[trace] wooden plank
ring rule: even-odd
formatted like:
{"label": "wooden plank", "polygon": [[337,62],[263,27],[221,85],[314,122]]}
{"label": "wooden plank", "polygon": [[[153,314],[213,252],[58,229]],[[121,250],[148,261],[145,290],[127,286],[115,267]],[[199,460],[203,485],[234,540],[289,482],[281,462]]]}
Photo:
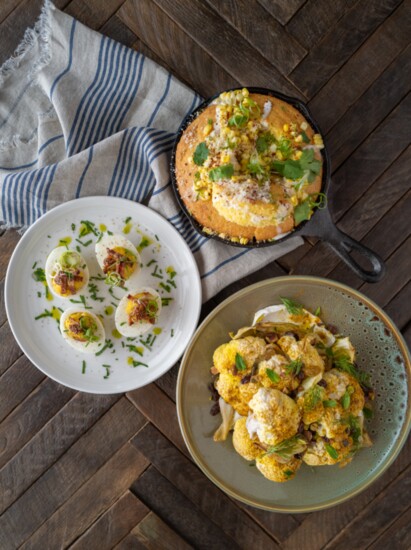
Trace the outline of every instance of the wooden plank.
{"label": "wooden plank", "polygon": [[[409,43],[409,34],[408,29],[411,24],[411,0],[406,0],[393,13],[370,37],[312,99],[309,104],[322,130],[326,134],[344,114],[361,96],[381,73],[385,70]],[[339,2],[327,2],[330,12]],[[305,8],[318,6],[320,2],[306,3]],[[312,26],[307,26],[306,29],[312,29]]]}
{"label": "wooden plank", "polygon": [[0,425],[0,467],[4,466],[14,455],[26,443],[60,410],[75,393],[74,391],[58,384],[50,379],[47,379],[37,387]]}
{"label": "wooden plank", "polygon": [[[203,96],[210,96],[222,90],[240,85],[238,81],[226,71],[151,0],[141,0],[136,2],[127,1],[118,12],[120,19],[161,59],[172,72]],[[136,49],[144,53],[140,43]],[[190,52],[190,55],[185,55],[184,52]],[[162,29],[162,33],[158,33],[158,29]],[[173,44],[173,48],[170,48],[169,44]]]}
{"label": "wooden plank", "polygon": [[91,526],[85,533],[78,538],[70,548],[74,550],[88,550],[92,548],[97,548],[100,550],[110,550],[126,536],[133,528],[138,523],[142,521],[149,512],[148,508],[134,495],[130,491],[126,491],[113,505],[100,517]]}
{"label": "wooden plank", "polygon": [[387,304],[385,308],[385,312],[389,315],[397,326],[402,330],[410,320],[410,312],[409,305],[411,302],[411,281],[406,284],[394,298]]}
{"label": "wooden plank", "polygon": [[90,479],[39,528],[21,548],[45,548],[66,547],[82,533],[127,490],[130,485],[146,468],[148,464],[144,457],[130,444],[126,444]]}
{"label": "wooden plank", "polygon": [[[306,542],[310,540],[310,550],[323,548],[327,542],[333,539],[348,523],[356,518],[370,503],[379,494],[385,489],[405,470],[409,467],[411,459],[411,439],[408,439],[396,460],[385,473],[381,476],[367,489],[348,501],[337,506],[318,512],[307,515],[303,522],[290,536],[283,545],[284,550],[295,550],[299,548],[306,548]],[[354,545],[355,550],[357,550],[357,546]]]}
{"label": "wooden plank", "polygon": [[65,454],[36,481],[0,518],[0,548],[14,548],[20,545],[50,517],[65,502],[119,450],[144,424],[145,420],[131,404],[123,397],[87,432],[67,450]]}
{"label": "wooden plank", "polygon": [[[226,23],[210,8],[199,0],[192,0],[188,3],[183,1],[173,2],[166,0],[153,0],[161,8],[224,68],[235,78],[242,83],[246,77],[248,83],[252,82],[256,86],[262,86],[271,87],[288,94],[303,97],[291,82],[285,78],[234,29]],[[185,55],[181,51],[180,55]]]}
{"label": "wooden plank", "polygon": [[409,260],[411,256],[411,236],[390,256],[386,263],[387,274],[383,280],[373,285],[367,282],[361,286],[360,290],[383,307],[410,281]]}
{"label": "wooden plank", "polygon": [[[395,60],[381,75],[358,101],[352,106],[332,129],[327,136],[326,142],[333,160],[334,169],[341,165],[374,129],[409,92],[409,81],[403,77],[411,71],[411,44]],[[368,114],[364,117],[364,113]]]}
{"label": "wooden plank", "polygon": [[[336,550],[344,550],[351,547],[360,550],[368,548],[371,543],[375,541],[382,532],[387,529],[394,520],[409,508],[410,501],[409,496],[411,488],[411,468],[409,468],[401,475],[385,490],[374,499],[371,504],[355,517],[354,521],[346,525],[336,538],[329,542],[325,548]],[[391,542],[388,546],[394,548]]]}
{"label": "wooden plank", "polygon": [[[391,204],[401,198],[408,188],[406,177],[411,156],[411,147],[401,155],[401,156],[374,184],[361,198],[341,219],[338,224],[339,228],[347,233],[356,240],[361,240],[375,225],[390,208]],[[322,242],[318,242],[308,253],[296,270],[300,274],[314,274],[326,277],[339,262],[339,257],[333,252],[331,248]],[[376,240],[375,245],[379,253],[379,244]],[[356,279],[358,287],[358,279],[356,275]]]}
{"label": "wooden plank", "polygon": [[0,379],[0,422],[21,402],[28,396],[28,394],[44,380],[45,376],[41,371],[32,365],[23,354],[4,374]]}
{"label": "wooden plank", "polygon": [[102,2],[98,0],[72,0],[64,10],[66,13],[74,17],[87,26],[95,30],[98,30],[112,17],[125,1],[126,0],[111,0],[108,2]]}
{"label": "wooden plank", "polygon": [[198,550],[207,550],[211,548],[217,550],[236,549],[240,547],[205,515],[200,511],[196,510],[191,501],[186,498],[178,489],[158,472],[154,467],[150,466],[133,484],[131,489],[140,499],[175,531]]}
{"label": "wooden plank", "polygon": [[286,29],[290,33],[306,48],[309,49],[316,45],[329,30],[354,4],[357,0],[334,0],[330,2],[327,0],[317,0],[314,2],[310,1],[306,2],[296,14],[292,18],[287,25]]}
{"label": "wooden plank", "polygon": [[310,98],[317,92],[348,59],[401,2],[401,0],[375,0],[371,5],[366,2],[356,2],[352,8],[332,27],[322,41],[315,45],[304,59],[290,75],[293,82]]}
{"label": "wooden plank", "polygon": [[[306,54],[307,50],[300,45],[274,18],[269,16],[264,8],[255,0],[207,0],[217,13],[227,21],[264,57],[283,74],[289,74]],[[257,19],[259,24],[254,24]]]}
{"label": "wooden plank", "polygon": [[11,256],[17,244],[21,237],[15,230],[7,230],[0,238],[0,280],[3,280],[6,274],[6,272]]}
{"label": "wooden plank", "polygon": [[[404,99],[389,115],[367,138],[333,175],[329,193],[329,204],[335,220],[339,220],[342,216],[366,191],[371,185],[401,154],[409,145],[409,133],[408,129],[411,122],[411,94],[408,94]],[[397,139],[391,138],[394,133]]]}
{"label": "wooden plank", "polygon": [[[22,40],[24,35],[25,30],[29,27],[33,27],[34,23],[39,15],[43,4],[43,0],[22,0],[1,24],[0,45],[0,62],[3,62],[13,54],[15,50]],[[69,0],[54,0],[54,3],[57,8],[63,9],[69,2]]]}
{"label": "wooden plank", "polygon": [[22,0],[3,0],[1,7],[0,16],[0,23],[2,23],[9,15],[19,4]]}
{"label": "wooden plank", "polygon": [[257,550],[269,547],[279,548],[272,539],[211,482],[203,475],[201,471],[186,458],[152,425],[148,424],[145,428],[140,431],[131,441],[161,474],[167,479],[207,517],[222,529],[227,535],[235,540],[240,546],[251,547]]}
{"label": "wooden plank", "polygon": [[411,522],[411,509],[408,509],[405,513],[400,516],[373,544],[369,546],[369,550],[379,550],[383,548],[395,548],[395,550],[409,550],[411,547],[411,532],[410,528]]}
{"label": "wooden plank", "polygon": [[18,358],[22,356],[22,352],[15,339],[11,331],[9,323],[5,322],[0,328],[0,340],[2,343],[2,360],[0,364],[0,375],[2,375]]}
{"label": "wooden plank", "polygon": [[190,456],[185,444],[179,428],[176,410],[174,403],[154,384],[151,384],[142,388],[127,393],[126,396],[144,416],[170,440],[171,440],[176,447],[187,456]]}
{"label": "wooden plank", "polygon": [[[154,513],[150,512],[133,530],[130,534],[129,544],[130,543],[129,549],[134,549],[139,544],[144,548],[151,550],[188,550],[192,547],[187,543],[172,529]],[[125,550],[127,541],[124,541],[124,543],[119,545],[115,550]]]}
{"label": "wooden plank", "polygon": [[[6,322],[7,318],[6,312],[5,309],[5,297],[4,293],[5,281],[4,279],[0,281],[0,327]],[[1,244],[1,239],[0,242]]]}
{"label": "wooden plank", "polygon": [[285,2],[282,0],[258,0],[261,5],[277,20],[284,25],[295,15],[306,0],[288,0]]}
{"label": "wooden plank", "polygon": [[[0,471],[0,485],[4,490],[0,495],[0,514],[9,506],[37,479],[77,440],[120,398],[112,395],[104,396],[96,396],[78,392],[66,405],[56,412],[44,427],[37,432],[33,432],[33,437],[20,451],[15,453]],[[20,473],[24,471],[24,477]],[[36,460],[32,461],[35,455]]]}
{"label": "wooden plank", "polygon": [[106,21],[106,22],[99,30],[101,33],[131,48],[135,43],[138,40],[136,35],[132,32],[130,28],[123,23],[116,13]]}
{"label": "wooden plank", "polygon": [[[408,220],[402,214],[405,212],[411,212],[411,190],[399,200],[379,221],[368,233],[362,240],[362,243],[371,249],[378,250],[379,255],[384,259],[388,258],[401,244],[410,234],[411,228]],[[343,263],[339,262],[335,268],[327,275],[331,278],[335,279],[348,285],[358,287],[360,283],[358,277]],[[409,310],[407,314],[411,316],[411,313],[404,302],[403,307]],[[354,207],[353,211],[358,210]]]}

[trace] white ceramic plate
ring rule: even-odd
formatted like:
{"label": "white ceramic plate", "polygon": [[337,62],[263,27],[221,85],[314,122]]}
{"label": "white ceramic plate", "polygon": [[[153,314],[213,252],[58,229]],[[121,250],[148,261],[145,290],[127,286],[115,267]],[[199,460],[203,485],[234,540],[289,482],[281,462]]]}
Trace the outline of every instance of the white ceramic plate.
{"label": "white ceramic plate", "polygon": [[[201,286],[197,266],[189,248],[178,232],[160,215],[143,205],[122,199],[107,197],[88,197],[68,202],[55,208],[43,216],[27,230],[15,250],[8,267],[5,288],[5,304],[10,325],[18,344],[33,364],[53,379],[71,388],[92,393],[119,393],[141,387],[157,379],[173,366],[183,353],[197,325],[201,306]],[[143,238],[149,241],[149,245],[140,250],[142,269],[131,286],[149,286],[157,289],[163,298],[172,298],[162,309],[156,328],[161,330],[160,335],[151,332],[141,337],[146,342],[148,334],[152,334],[150,341],[156,337],[153,346],[142,344],[139,339],[132,341],[113,333],[115,304],[127,291],[116,287],[111,292],[103,280],[90,280],[99,287],[96,295],[104,297],[104,302],[92,300],[89,289],[81,293],[94,313],[100,315],[106,332],[106,338],[111,340],[112,346],[99,355],[81,353],[66,344],[53,317],[35,318],[47,310],[56,314],[76,304],[54,296],[53,301],[47,300],[45,284],[34,280],[33,271],[38,268],[44,268],[47,256],[58,245],[60,239],[71,238],[70,249],[78,246],[89,267],[91,277],[102,275],[94,254],[94,246],[98,237],[91,233],[79,239],[86,247],[77,241],[82,220],[93,222],[97,230],[124,234],[138,248]],[[172,267],[176,273],[173,279],[176,288],[168,283],[167,267]],[[129,357],[146,365],[132,366]],[[126,346],[136,346],[142,355],[131,350]],[[163,279],[152,275],[157,264],[157,272]]]}

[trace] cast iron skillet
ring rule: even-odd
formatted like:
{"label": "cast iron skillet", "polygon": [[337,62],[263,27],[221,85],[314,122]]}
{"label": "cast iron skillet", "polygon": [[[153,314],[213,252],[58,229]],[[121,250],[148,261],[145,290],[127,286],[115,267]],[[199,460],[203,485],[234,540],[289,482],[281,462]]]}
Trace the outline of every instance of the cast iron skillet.
{"label": "cast iron skillet", "polygon": [[[202,227],[189,212],[178,191],[175,169],[176,149],[183,132],[194,119],[215,99],[219,96],[220,92],[202,103],[184,119],[177,133],[171,157],[171,181],[178,203],[196,230],[207,238],[212,238],[229,245],[246,248],[257,248],[275,246],[289,238],[296,235],[317,237],[327,243],[344,262],[361,278],[368,282],[377,282],[382,278],[385,272],[385,267],[381,258],[375,253],[337,228],[331,218],[328,208],[321,208],[315,207],[311,219],[302,222],[289,234],[279,239],[272,241],[251,241],[246,244],[235,243],[229,240],[216,235],[205,233]],[[263,88],[255,87],[248,87],[249,92],[272,96],[290,104],[295,108],[300,111],[316,133],[322,134],[306,105],[298,99],[286,96],[278,92]],[[330,159],[326,146],[321,151],[323,162],[323,170],[321,192],[327,194],[330,183]],[[372,270],[366,270],[349,255],[354,250],[363,255],[372,265]]]}

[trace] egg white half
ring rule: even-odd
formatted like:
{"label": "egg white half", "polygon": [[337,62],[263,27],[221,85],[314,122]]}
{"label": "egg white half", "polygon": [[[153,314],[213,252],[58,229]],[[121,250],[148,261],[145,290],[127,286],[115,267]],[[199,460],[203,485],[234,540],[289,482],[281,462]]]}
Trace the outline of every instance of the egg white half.
{"label": "egg white half", "polygon": [[[80,294],[85,288],[88,283],[89,279],[89,271],[86,263],[82,255],[77,252],[78,251],[68,250],[65,246],[61,246],[52,250],[48,256],[46,261],[45,270],[46,281],[50,291],[54,295],[62,299],[69,299],[76,295]],[[79,256],[80,260],[80,265],[86,267],[84,268],[80,267],[83,277],[83,283],[82,287],[78,289],[75,293],[63,296],[55,291],[52,284],[52,280],[55,274],[56,269],[56,265],[60,264],[60,259],[63,254],[68,251],[72,252]]]}
{"label": "egg white half", "polygon": [[[103,325],[98,317],[93,313],[87,310],[80,308],[73,307],[65,310],[62,314],[60,320],[60,330],[64,339],[70,346],[83,353],[94,354],[100,350],[105,341],[105,331]],[[97,329],[96,336],[98,336],[98,341],[89,343],[76,340],[68,336],[65,330],[65,321],[72,313],[84,313],[91,316],[97,325]]]}
{"label": "egg white half", "polygon": [[95,252],[97,261],[101,269],[104,270],[104,261],[107,255],[107,248],[112,249],[119,247],[124,248],[128,250],[134,254],[136,258],[136,268],[132,275],[133,278],[140,270],[140,262],[141,264],[140,256],[135,246],[126,238],[122,234],[117,234],[109,235],[107,234],[102,237],[100,241],[96,243],[95,248]]}
{"label": "egg white half", "polygon": [[161,311],[161,298],[157,291],[149,287],[142,287],[128,292],[120,301],[116,310],[115,317],[115,324],[119,333],[127,337],[136,337],[142,335],[151,329],[156,325],[148,322],[142,321],[136,324],[130,325],[128,323],[128,314],[126,310],[128,301],[128,295],[133,295],[146,292],[152,295],[156,300],[158,306],[158,310],[156,320],[157,321]]}

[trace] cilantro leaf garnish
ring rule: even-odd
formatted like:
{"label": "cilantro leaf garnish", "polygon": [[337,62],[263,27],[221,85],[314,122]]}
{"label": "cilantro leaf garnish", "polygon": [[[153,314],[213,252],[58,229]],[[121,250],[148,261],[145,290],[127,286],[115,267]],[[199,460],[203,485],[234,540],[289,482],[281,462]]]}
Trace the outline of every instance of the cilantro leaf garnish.
{"label": "cilantro leaf garnish", "polygon": [[257,162],[251,162],[247,164],[247,168],[250,173],[259,176],[266,176],[267,174],[262,164],[261,164]]}
{"label": "cilantro leaf garnish", "polygon": [[308,176],[308,182],[313,182],[315,178],[319,173],[321,169],[321,161],[314,158],[314,149],[306,149],[302,151],[302,155],[299,160],[299,163],[303,171],[307,170],[309,171]]}
{"label": "cilantro leaf garnish", "polygon": [[300,315],[304,313],[303,308],[303,306],[297,302],[289,298],[284,297],[280,297],[280,298],[282,302],[285,306],[288,312],[289,313],[295,315]]}
{"label": "cilantro leaf garnish", "polygon": [[225,164],[218,167],[214,168],[209,171],[209,176],[212,182],[213,181],[217,181],[228,178],[231,178],[234,173],[234,168],[233,166],[230,162],[229,164]]}
{"label": "cilantro leaf garnish", "polygon": [[209,154],[209,150],[205,142],[200,142],[202,143],[198,144],[194,152],[193,156],[193,160],[196,165],[201,166],[203,165]]}
{"label": "cilantro leaf garnish", "polygon": [[267,367],[265,371],[268,377],[273,383],[278,383],[280,380],[280,376],[272,369],[268,368]]}
{"label": "cilantro leaf garnish", "polygon": [[243,357],[238,353],[236,353],[235,360],[235,364],[237,371],[243,371],[247,369],[247,366],[245,361]]}
{"label": "cilantro leaf garnish", "polygon": [[[295,226],[299,225],[302,221],[310,219],[312,214],[312,209],[315,207],[322,209],[326,207],[327,201],[327,196],[323,193],[319,193],[317,194],[311,195],[304,201],[297,205],[294,209],[294,216]],[[313,197],[316,196],[316,199]]]}
{"label": "cilantro leaf garnish", "polygon": [[308,136],[305,131],[302,131],[301,133],[303,141],[306,143],[309,143],[310,141],[309,137]]}
{"label": "cilantro leaf garnish", "polygon": [[264,153],[268,148],[271,144],[275,142],[275,137],[269,132],[265,132],[258,137],[256,141],[256,149],[258,153]]}

